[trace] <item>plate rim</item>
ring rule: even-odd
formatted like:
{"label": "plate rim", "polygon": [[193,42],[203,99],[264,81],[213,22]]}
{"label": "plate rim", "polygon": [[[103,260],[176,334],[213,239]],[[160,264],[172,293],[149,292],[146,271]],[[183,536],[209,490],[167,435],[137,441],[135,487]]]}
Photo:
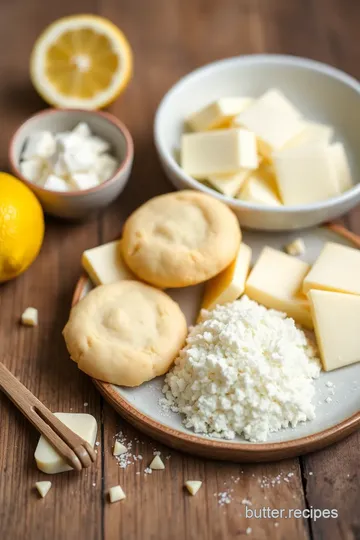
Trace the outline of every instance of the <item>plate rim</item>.
{"label": "plate rim", "polygon": [[[313,434],[291,440],[272,443],[230,443],[223,440],[212,438],[200,438],[195,434],[185,433],[164,425],[141,412],[114,390],[113,385],[96,379],[91,380],[102,395],[119,414],[141,431],[167,445],[176,449],[204,457],[209,457],[213,459],[224,459],[232,461],[254,462],[278,460],[301,455],[321,449],[348,436],[360,426],[360,410],[354,414],[331,427]],[[360,236],[350,231],[342,225],[335,223],[328,223],[325,227],[348,240],[360,249]],[[77,283],[73,294],[71,308],[80,300],[83,289],[89,278],[84,272]]]}

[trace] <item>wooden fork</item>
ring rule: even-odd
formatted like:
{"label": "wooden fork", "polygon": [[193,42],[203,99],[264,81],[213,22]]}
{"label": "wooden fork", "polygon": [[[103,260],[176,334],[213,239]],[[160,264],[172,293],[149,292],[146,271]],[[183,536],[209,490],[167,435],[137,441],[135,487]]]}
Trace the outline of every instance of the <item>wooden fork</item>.
{"label": "wooden fork", "polygon": [[34,426],[48,441],[69,466],[78,471],[91,465],[96,459],[97,454],[88,442],[84,440],[70,429],[62,422],[33,395],[0,361],[0,388],[24,415]]}

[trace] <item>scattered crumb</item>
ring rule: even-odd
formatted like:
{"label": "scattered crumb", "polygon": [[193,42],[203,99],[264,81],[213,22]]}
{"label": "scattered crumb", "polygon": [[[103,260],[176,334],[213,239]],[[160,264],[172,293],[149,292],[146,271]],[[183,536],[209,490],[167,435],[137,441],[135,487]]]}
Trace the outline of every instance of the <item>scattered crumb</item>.
{"label": "scattered crumb", "polygon": [[232,500],[232,494],[233,490],[231,489],[227,489],[227,490],[217,493],[213,493],[215,494],[213,495],[218,497],[218,502],[219,506],[223,506],[226,504],[230,504]]}
{"label": "scattered crumb", "polygon": [[95,446],[99,446],[100,444],[99,440],[98,442],[97,440],[95,443]]}
{"label": "scattered crumb", "polygon": [[88,406],[88,402],[84,402],[83,406],[84,404],[84,407],[86,407]]}
{"label": "scattered crumb", "polygon": [[152,469],[151,469],[148,467],[147,466],[144,470],[144,474],[152,474]]}
{"label": "scattered crumb", "polygon": [[275,522],[274,525],[274,527],[279,527],[279,523],[277,522]]}
{"label": "scattered crumb", "polygon": [[311,470],[308,474],[310,475],[308,476],[312,476],[313,474],[313,473]]}
{"label": "scattered crumb", "polygon": [[244,505],[247,505],[252,506],[252,502],[251,501],[247,499],[244,499],[240,502]]}
{"label": "scattered crumb", "polygon": [[332,399],[329,395],[325,400],[326,403],[331,403],[332,401]]}
{"label": "scattered crumb", "polygon": [[91,486],[96,487],[96,483],[95,482],[91,484],[93,485]]}
{"label": "scattered crumb", "polygon": [[246,534],[249,535],[251,534],[252,530],[251,526],[250,528],[249,526],[246,530]]}

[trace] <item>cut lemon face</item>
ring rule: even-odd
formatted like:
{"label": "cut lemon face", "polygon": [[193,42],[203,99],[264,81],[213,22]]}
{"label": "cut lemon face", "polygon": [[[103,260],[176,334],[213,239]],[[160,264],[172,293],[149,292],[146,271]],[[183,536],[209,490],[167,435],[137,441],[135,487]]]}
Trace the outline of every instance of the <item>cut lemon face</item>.
{"label": "cut lemon face", "polygon": [[114,101],[126,87],[132,74],[132,53],[129,43],[124,35],[116,26],[106,19],[92,15],[76,15],[59,19],[46,28],[36,41],[31,56],[30,69],[32,82],[43,99],[49,103],[58,107],[96,109],[104,107]]}

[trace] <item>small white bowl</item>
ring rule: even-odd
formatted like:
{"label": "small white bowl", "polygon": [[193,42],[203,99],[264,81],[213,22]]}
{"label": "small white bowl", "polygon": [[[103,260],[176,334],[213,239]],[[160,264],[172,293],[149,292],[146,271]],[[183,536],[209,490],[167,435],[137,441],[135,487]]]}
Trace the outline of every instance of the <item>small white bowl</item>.
{"label": "small white bowl", "polygon": [[[314,61],[290,56],[272,55],[250,55],[232,58],[216,62],[196,70],[182,79],[170,89],[161,102],[157,111],[154,127],[155,144],[164,171],[177,189],[195,189],[208,193],[225,202],[234,210],[238,217],[241,225],[254,229],[271,230],[292,230],[316,225],[333,219],[347,212],[360,202],[360,174],[360,84],[350,76],[330,66]],[[343,141],[349,157],[353,178],[356,184],[352,189],[334,198],[313,204],[299,206],[274,208],[245,202],[224,196],[198,182],[184,172],[177,162],[175,156],[176,151],[179,147],[185,117],[208,103],[221,97],[234,96],[250,96],[257,97],[272,87],[278,88],[300,109],[306,118],[334,126],[336,139]]]}
{"label": "small white bowl", "polygon": [[[12,171],[16,177],[20,178],[37,196],[46,212],[55,216],[71,219],[81,219],[88,218],[94,212],[110,204],[123,190],[131,173],[134,151],[132,138],[127,128],[115,117],[105,112],[70,109],[47,109],[32,116],[20,126],[14,134],[10,143],[9,152],[9,159]],[[22,174],[19,167],[22,152],[26,141],[30,134],[37,131],[48,130],[54,133],[61,132],[73,129],[80,122],[87,122],[93,134],[99,136],[110,143],[111,147],[110,153],[119,161],[119,166],[112,177],[92,189],[64,192],[52,191],[39,186],[27,180]]]}

